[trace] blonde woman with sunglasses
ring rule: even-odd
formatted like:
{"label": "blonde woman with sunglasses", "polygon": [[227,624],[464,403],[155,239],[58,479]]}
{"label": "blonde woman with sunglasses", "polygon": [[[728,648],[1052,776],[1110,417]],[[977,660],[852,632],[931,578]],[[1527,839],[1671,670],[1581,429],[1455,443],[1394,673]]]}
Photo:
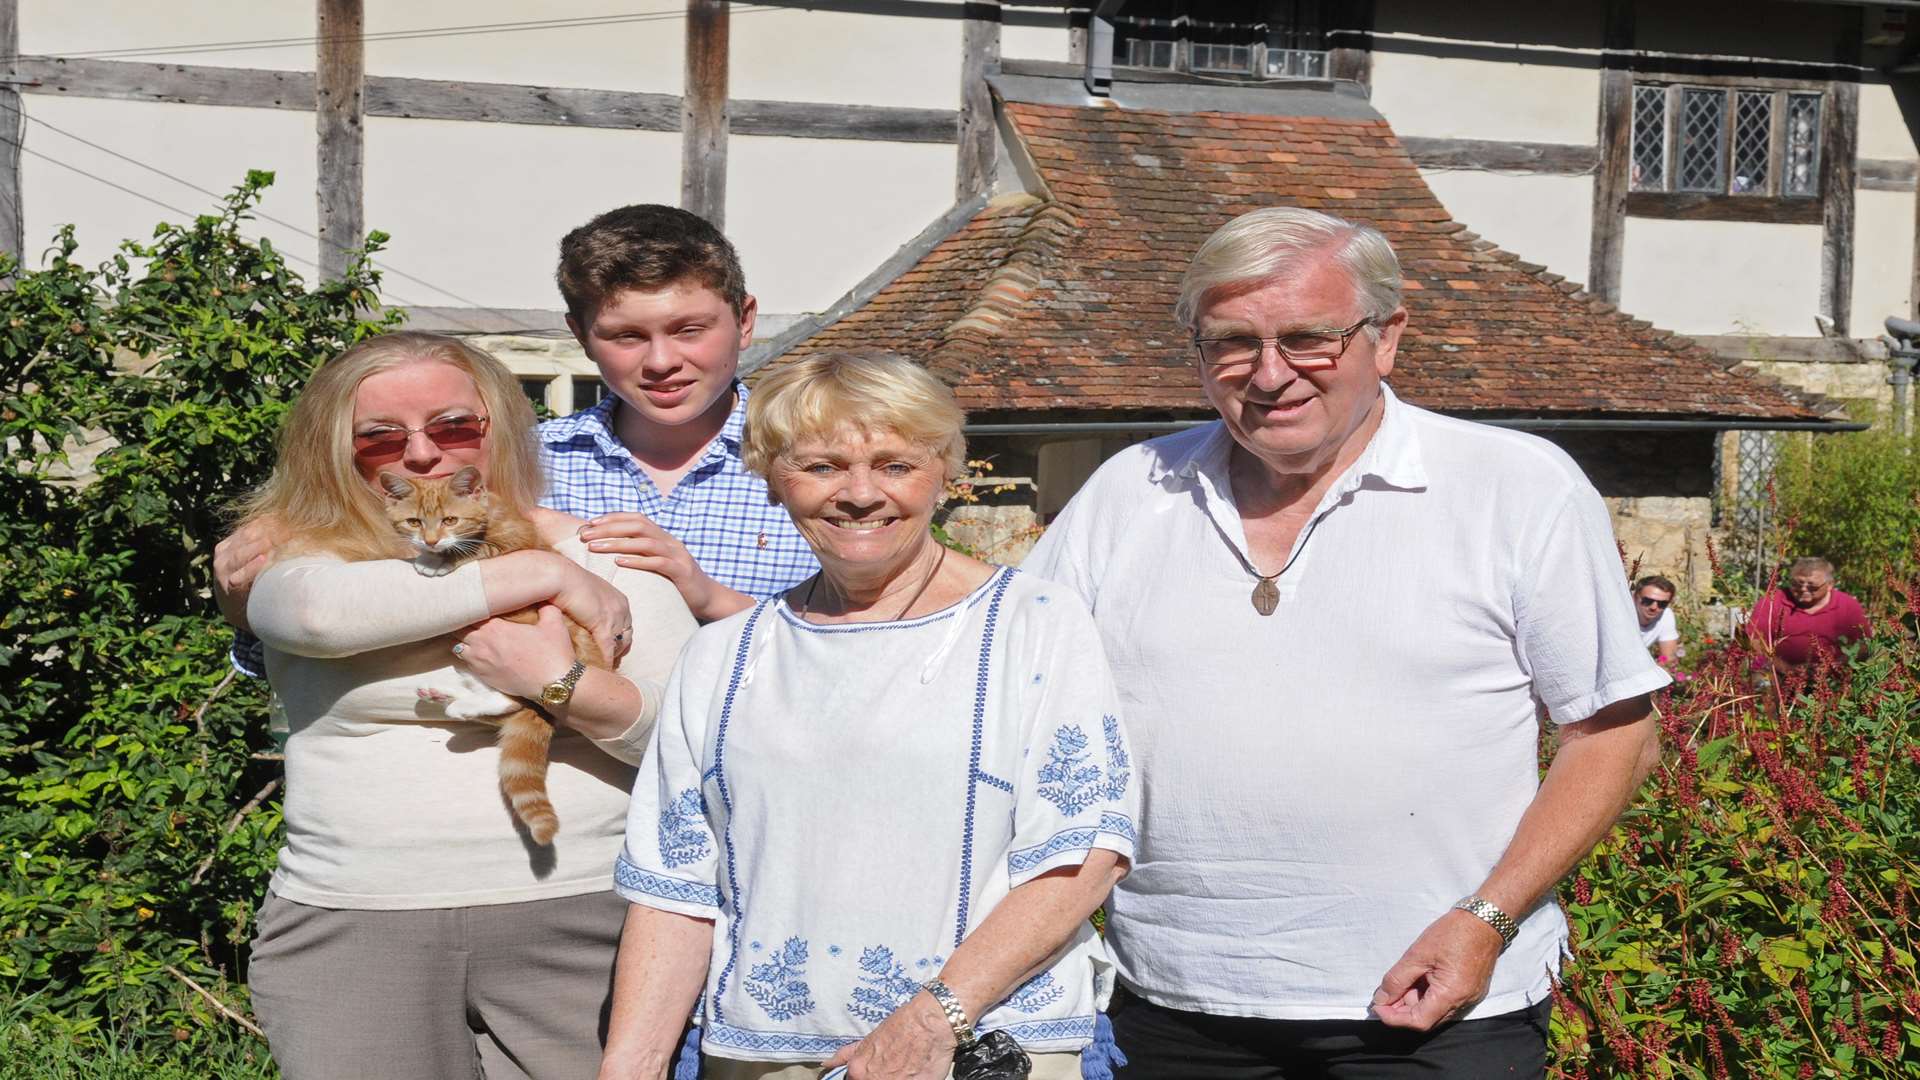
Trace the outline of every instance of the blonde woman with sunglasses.
{"label": "blonde woman with sunglasses", "polygon": [[[596,1071],[624,903],[609,890],[634,772],[650,735],[663,681],[695,622],[670,581],[587,553],[574,535],[581,521],[534,506],[541,487],[530,407],[510,372],[487,354],[450,337],[405,331],[365,340],[321,368],[289,413],[274,474],[245,504],[245,517],[281,539],[246,603],[249,623],[267,647],[267,674],[287,714],[285,841],[258,923],[248,982],[278,1065],[288,1080],[360,1077],[589,1077]],[[425,576],[394,552],[381,474],[415,480],[451,476],[471,466],[504,510],[530,518],[553,551],[527,550],[469,562],[441,576]],[[461,671],[508,695],[540,700],[555,726],[547,785],[563,829],[550,845],[535,845],[516,824],[499,793],[492,728],[453,720],[421,690],[454,683]],[[618,670],[578,670],[561,611],[592,631]],[[493,617],[542,604],[541,622],[527,626]],[[565,683],[571,696],[557,704],[541,691]]]}

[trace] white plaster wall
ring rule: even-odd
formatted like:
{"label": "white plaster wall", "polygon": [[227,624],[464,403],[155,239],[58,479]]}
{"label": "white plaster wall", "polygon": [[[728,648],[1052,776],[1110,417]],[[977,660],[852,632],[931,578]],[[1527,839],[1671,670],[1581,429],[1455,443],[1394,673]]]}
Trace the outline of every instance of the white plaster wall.
{"label": "white plaster wall", "polygon": [[1883,84],[1861,84],[1859,92],[1859,157],[1865,159],[1887,159],[1912,160],[1917,157],[1914,139],[1890,87]]}
{"label": "white plaster wall", "polygon": [[735,13],[731,21],[730,91],[735,98],[810,101],[950,109],[958,107],[962,22],[956,18],[881,16],[784,9]]}
{"label": "white plaster wall", "polygon": [[1862,190],[1856,191],[1853,286],[1850,333],[1856,337],[1873,337],[1881,332],[1884,319],[1891,315],[1910,318],[1915,226],[1915,195],[1905,192]]}
{"label": "white plaster wall", "polygon": [[[124,238],[148,239],[160,220],[180,222],[216,209],[220,199],[190,185],[223,195],[239,184],[249,169],[269,169],[277,175],[257,211],[288,224],[257,220],[247,231],[269,237],[301,274],[312,277],[317,253],[313,119],[306,113],[22,95],[26,116],[22,163],[23,233],[28,262],[35,265],[57,227],[74,223],[81,246],[76,257],[92,264],[107,258]],[[172,179],[80,143],[66,133],[168,173]],[[108,182],[141,194],[137,195],[111,187]]]}
{"label": "white plaster wall", "polygon": [[680,143],[678,134],[378,118],[368,118],[366,134],[366,219],[368,226],[393,233],[390,263],[433,284],[389,278],[390,292],[414,303],[435,306],[477,305],[558,309],[561,303],[551,281],[561,235],[601,211],[631,202],[678,202]]}
{"label": "white plaster wall", "polygon": [[1621,308],[1660,327],[1683,333],[1811,336],[1818,333],[1812,316],[1817,312],[1821,266],[1821,228],[1813,226],[1629,218],[1626,223]]}
{"label": "white plaster wall", "polygon": [[[367,3],[365,12],[366,70],[371,75],[680,93],[684,72],[684,3],[668,0],[623,4],[610,0],[542,0],[537,5],[520,0],[407,0],[403,3]],[[509,23],[552,22],[594,18],[626,20],[544,28],[522,26],[486,31],[380,40],[377,34]],[[312,26],[312,4],[285,4],[303,12]],[[744,9],[732,18],[735,27],[754,17]],[[304,67],[313,64],[310,46]]]}
{"label": "white plaster wall", "polygon": [[19,0],[20,48],[24,54],[90,55],[113,50],[189,46],[282,39],[305,39],[303,43],[212,51],[177,50],[164,55],[115,57],[138,62],[177,62],[229,67],[313,68],[314,7],[312,3],[205,0],[177,3],[156,3],[151,0]]}
{"label": "white plaster wall", "polygon": [[729,144],[727,232],[735,242],[762,310],[778,313],[821,311],[953,205],[956,152],[953,146],[735,136]]}
{"label": "white plaster wall", "polygon": [[[1070,60],[1070,31],[1064,23],[1056,26],[1003,25],[1002,33],[1001,52],[1003,58],[1011,58],[1066,62]],[[1022,14],[1035,12],[1049,14],[1042,9],[1021,9]]]}
{"label": "white plaster wall", "polygon": [[1588,176],[1512,175],[1473,170],[1425,170],[1422,175],[1453,217],[1478,234],[1531,262],[1542,263],[1554,272],[1577,282],[1587,277],[1593,181]]}
{"label": "white plaster wall", "polygon": [[1595,138],[1600,74],[1594,69],[1421,56],[1407,53],[1375,52],[1371,101],[1400,135],[1546,142],[1591,145]]}

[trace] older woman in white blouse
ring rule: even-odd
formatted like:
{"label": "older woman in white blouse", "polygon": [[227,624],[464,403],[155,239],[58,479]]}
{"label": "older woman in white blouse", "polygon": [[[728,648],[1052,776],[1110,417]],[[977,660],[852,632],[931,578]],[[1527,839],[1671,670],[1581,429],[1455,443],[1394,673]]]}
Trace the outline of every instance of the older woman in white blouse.
{"label": "older woman in white blouse", "polygon": [[945,1078],[967,1029],[1008,1031],[1034,1058],[1034,1078],[1076,1077],[1106,990],[1104,948],[1086,920],[1124,873],[1133,849],[1137,791],[1108,669],[1089,616],[1067,591],[943,548],[928,528],[945,486],[964,466],[963,417],[946,388],[917,364],[895,356],[823,354],[786,366],[761,382],[749,403],[745,454],[819,556],[823,571],[789,593],[698,631],[669,683],[652,751],[636,786],[615,888],[632,902],[621,949],[603,1077],[663,1078],[695,999],[707,1078],[813,1077],[844,1064],[852,1080]]}

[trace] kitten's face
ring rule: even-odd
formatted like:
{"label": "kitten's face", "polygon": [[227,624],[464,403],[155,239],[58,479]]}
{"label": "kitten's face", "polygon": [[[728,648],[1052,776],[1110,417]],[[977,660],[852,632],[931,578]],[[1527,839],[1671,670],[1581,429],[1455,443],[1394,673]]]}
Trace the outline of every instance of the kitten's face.
{"label": "kitten's face", "polygon": [[391,472],[381,472],[378,479],[386,494],[386,513],[397,533],[411,544],[417,557],[436,563],[452,562],[477,551],[486,534],[491,503],[488,494],[480,487],[478,470],[469,466],[445,478],[410,478]]}

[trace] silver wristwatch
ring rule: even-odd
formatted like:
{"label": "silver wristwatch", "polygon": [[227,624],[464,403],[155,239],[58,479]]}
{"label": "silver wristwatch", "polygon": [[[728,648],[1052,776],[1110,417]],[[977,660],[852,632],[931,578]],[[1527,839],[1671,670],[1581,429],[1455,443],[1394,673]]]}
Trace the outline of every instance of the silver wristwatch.
{"label": "silver wristwatch", "polygon": [[977,1041],[977,1036],[961,1002],[951,989],[936,977],[922,986],[939,1004],[956,1038],[959,1047],[969,1047]]}
{"label": "silver wristwatch", "polygon": [[1465,911],[1483,920],[1501,936],[1503,950],[1513,942],[1519,932],[1519,926],[1514,919],[1494,904],[1478,896],[1470,896],[1457,901],[1452,909]]}

